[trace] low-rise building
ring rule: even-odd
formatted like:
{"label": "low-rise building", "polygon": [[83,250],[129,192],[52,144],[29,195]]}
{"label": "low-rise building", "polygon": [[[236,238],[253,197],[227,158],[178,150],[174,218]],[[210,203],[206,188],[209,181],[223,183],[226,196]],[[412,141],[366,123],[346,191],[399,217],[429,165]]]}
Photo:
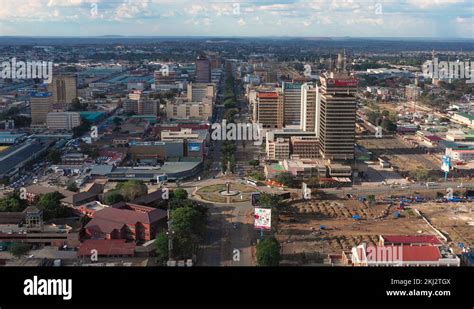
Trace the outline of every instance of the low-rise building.
{"label": "low-rise building", "polygon": [[148,241],[155,237],[158,232],[166,227],[167,217],[166,211],[150,207],[122,202],[111,207],[100,210],[95,213],[94,217],[85,227],[86,234],[92,239],[122,239],[131,241],[142,242]]}
{"label": "low-rise building", "polygon": [[291,154],[296,155],[303,159],[314,158],[319,158],[318,143],[318,139],[315,137],[297,136],[293,136],[295,137],[291,137]]}
{"label": "low-rise building", "polygon": [[457,113],[452,116],[452,119],[463,124],[465,124],[470,127],[474,127],[474,115],[472,115],[465,113]]}
{"label": "low-rise building", "polygon": [[81,120],[79,112],[52,112],[47,114],[47,128],[50,130],[71,130],[81,124]]}
{"label": "low-rise building", "polygon": [[168,102],[166,105],[166,115],[168,119],[192,119],[207,120],[212,117],[213,111],[213,101],[209,98],[205,98],[200,102],[192,102],[186,101],[181,98],[178,98],[172,102]]}
{"label": "low-rise building", "polygon": [[420,266],[443,266],[460,267],[460,259],[447,248],[429,245],[401,246],[388,245],[382,246],[377,246],[371,247],[363,244],[353,248],[351,253],[343,252],[343,261],[346,261],[346,265],[359,266],[395,266],[399,267]]}
{"label": "low-rise building", "polygon": [[279,160],[288,159],[290,155],[290,143],[288,139],[279,138],[273,141],[268,141],[267,139],[266,146],[267,158],[271,160]]}

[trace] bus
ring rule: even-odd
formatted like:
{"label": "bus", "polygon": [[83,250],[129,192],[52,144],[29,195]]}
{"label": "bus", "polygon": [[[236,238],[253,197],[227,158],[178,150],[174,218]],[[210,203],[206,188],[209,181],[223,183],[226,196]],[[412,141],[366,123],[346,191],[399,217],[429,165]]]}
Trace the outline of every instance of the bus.
{"label": "bus", "polygon": [[253,180],[249,179],[248,178],[246,182],[248,182],[246,183],[253,186],[257,186],[257,182]]}

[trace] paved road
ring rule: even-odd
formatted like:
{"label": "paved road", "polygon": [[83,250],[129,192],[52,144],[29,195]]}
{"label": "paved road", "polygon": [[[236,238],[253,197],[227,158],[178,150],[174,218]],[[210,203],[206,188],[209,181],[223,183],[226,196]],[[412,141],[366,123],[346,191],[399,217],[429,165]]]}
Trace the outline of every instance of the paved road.
{"label": "paved road", "polygon": [[[204,266],[251,266],[255,265],[253,254],[257,233],[253,226],[253,207],[250,202],[238,203],[233,204],[213,203],[206,202],[210,211],[208,230],[204,243],[201,249],[198,264]],[[236,164],[236,169],[239,170],[247,169],[248,161],[253,158],[251,151],[242,147],[242,143],[237,143]],[[197,187],[202,187],[217,183],[224,183],[223,179],[212,179],[215,175],[217,178],[221,174],[216,171],[211,171],[211,177],[200,182],[193,182],[183,183],[182,186]],[[213,162],[211,170],[220,167],[222,141],[213,141],[213,149],[210,156]],[[224,116],[225,108],[217,108],[215,121],[220,122]],[[246,108],[238,98],[238,103],[245,120],[248,116]],[[238,183],[238,177],[226,178]],[[240,94],[240,89],[236,86],[236,93]],[[199,200],[195,195],[193,198]]]}

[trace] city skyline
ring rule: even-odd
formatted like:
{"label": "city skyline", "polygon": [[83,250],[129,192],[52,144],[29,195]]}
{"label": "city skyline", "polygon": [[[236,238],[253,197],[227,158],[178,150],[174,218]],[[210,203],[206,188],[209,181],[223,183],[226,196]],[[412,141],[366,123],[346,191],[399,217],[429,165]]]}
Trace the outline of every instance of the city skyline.
{"label": "city skyline", "polygon": [[132,36],[211,36],[244,37],[269,36],[284,37],[382,37],[405,38],[423,37],[430,38],[474,38],[473,19],[474,7],[469,0],[408,0],[398,3],[394,1],[358,0],[339,1],[323,0],[237,1],[194,1],[182,0],[178,1],[162,0],[127,1],[105,0],[22,0],[16,1],[2,0],[0,12],[0,36],[71,36],[90,37],[111,35]]}

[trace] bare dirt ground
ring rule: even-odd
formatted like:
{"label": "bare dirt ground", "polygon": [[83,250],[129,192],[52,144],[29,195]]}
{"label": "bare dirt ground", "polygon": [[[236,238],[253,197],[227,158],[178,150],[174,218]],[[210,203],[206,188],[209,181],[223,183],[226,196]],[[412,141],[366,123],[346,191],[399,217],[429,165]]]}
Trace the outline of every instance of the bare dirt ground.
{"label": "bare dirt ground", "polygon": [[[421,218],[412,211],[405,211],[400,218],[394,218],[393,213],[397,211],[395,207],[387,204],[381,204],[370,206],[365,203],[355,200],[342,200],[324,201],[315,200],[307,202],[301,202],[290,206],[279,214],[277,238],[282,245],[283,259],[282,265],[321,264],[328,254],[338,254],[362,243],[376,245],[379,235],[394,235],[435,234],[434,230]],[[353,215],[359,215],[361,219],[357,220],[353,219]]]}
{"label": "bare dirt ground", "polygon": [[448,239],[448,243],[455,252],[460,253],[461,249],[458,247],[458,243],[462,243],[467,247],[474,247],[474,205],[471,203],[438,203],[428,202],[426,203],[417,204],[412,207],[419,211],[429,220],[432,225],[443,233]]}

